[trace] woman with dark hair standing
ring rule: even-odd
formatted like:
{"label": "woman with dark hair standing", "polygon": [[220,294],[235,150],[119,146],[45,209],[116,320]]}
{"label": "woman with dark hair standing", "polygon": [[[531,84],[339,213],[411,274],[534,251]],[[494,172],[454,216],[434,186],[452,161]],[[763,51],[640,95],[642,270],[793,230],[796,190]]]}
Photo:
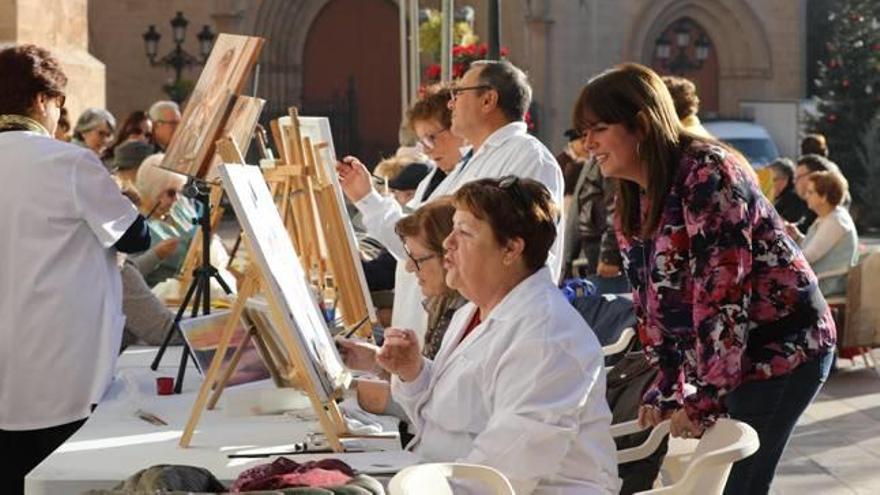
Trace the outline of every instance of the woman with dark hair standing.
{"label": "woman with dark hair standing", "polygon": [[0,172],[4,179],[0,187],[0,271],[0,410],[0,451],[10,453],[0,465],[3,493],[22,493],[24,476],[80,427],[111,381],[123,329],[120,280],[116,251],[133,252],[146,249],[150,238],[143,219],[123,195],[93,152],[52,138],[65,98],[66,77],[56,59],[46,50],[30,44],[0,50]]}
{"label": "woman with dark hair standing", "polygon": [[[106,163],[110,165],[114,164],[115,151],[118,147],[132,141],[140,141],[144,143],[151,143],[153,124],[146,112],[141,110],[137,110],[128,115],[119,127],[115,137],[102,156],[102,160]],[[116,167],[110,166],[111,169]]]}
{"label": "woman with dark hair standing", "polygon": [[[585,145],[598,162],[604,175],[620,179],[616,216],[616,227],[639,321],[639,334],[649,359],[659,368],[658,380],[645,393],[639,416],[642,424],[655,424],[670,417],[673,436],[697,437],[722,414],[745,422],[757,430],[761,444],[757,454],[735,464],[726,487],[726,494],[767,493],[778,461],[796,422],[828,376],[836,336],[833,321],[807,260],[785,231],[781,218],[762,194],[747,163],[714,140],[683,130],[669,93],[659,76],[643,65],[624,64],[593,78],[582,91],[574,110],[575,127],[584,135]],[[697,392],[685,396],[684,384],[694,385]]]}

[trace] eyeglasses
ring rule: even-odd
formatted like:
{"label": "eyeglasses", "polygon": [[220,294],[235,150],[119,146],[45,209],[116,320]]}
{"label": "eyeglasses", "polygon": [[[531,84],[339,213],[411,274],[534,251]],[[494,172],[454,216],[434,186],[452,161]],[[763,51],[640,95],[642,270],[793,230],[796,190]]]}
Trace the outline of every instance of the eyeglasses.
{"label": "eyeglasses", "polygon": [[157,124],[167,124],[176,126],[180,124],[181,120],[155,120],[154,122]]}
{"label": "eyeglasses", "polygon": [[46,94],[49,98],[53,98],[56,100],[56,104],[59,109],[63,108],[66,102],[66,95],[59,92],[55,93],[51,92],[47,92]]}
{"label": "eyeglasses", "polygon": [[422,137],[418,141],[425,150],[430,150],[434,148],[436,144],[436,138],[450,129],[444,128],[436,132]]}
{"label": "eyeglasses", "polygon": [[457,99],[460,93],[467,91],[476,90],[481,90],[494,89],[492,86],[484,84],[480,85],[461,87],[454,87],[450,88],[450,93],[452,101],[453,100]]}
{"label": "eyeglasses", "polygon": [[409,259],[412,261],[417,271],[421,271],[421,265],[425,262],[433,258],[441,257],[441,254],[435,253],[430,254],[420,257],[416,258],[408,249],[404,248],[404,250]]}

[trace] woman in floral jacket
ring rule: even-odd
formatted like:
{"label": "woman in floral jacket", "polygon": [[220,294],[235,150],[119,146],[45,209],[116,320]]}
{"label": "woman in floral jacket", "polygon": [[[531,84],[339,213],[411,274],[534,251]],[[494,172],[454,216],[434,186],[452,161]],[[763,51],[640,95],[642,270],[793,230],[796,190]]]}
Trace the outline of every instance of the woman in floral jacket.
{"label": "woman in floral jacket", "polygon": [[[639,321],[639,334],[650,360],[659,368],[658,380],[646,391],[639,417],[642,424],[655,424],[669,417],[673,436],[697,437],[721,415],[747,422],[758,432],[761,445],[756,454],[734,466],[725,493],[767,493],[778,462],[796,422],[828,376],[835,342],[835,328],[813,272],[797,245],[785,233],[782,220],[762,194],[748,163],[737,153],[712,140],[684,131],[676,115],[672,100],[661,79],[647,67],[625,63],[592,79],[581,93],[574,110],[575,127],[584,135],[585,145],[600,166],[604,176],[620,178],[615,223]],[[684,384],[692,385],[696,391],[686,395]]]}

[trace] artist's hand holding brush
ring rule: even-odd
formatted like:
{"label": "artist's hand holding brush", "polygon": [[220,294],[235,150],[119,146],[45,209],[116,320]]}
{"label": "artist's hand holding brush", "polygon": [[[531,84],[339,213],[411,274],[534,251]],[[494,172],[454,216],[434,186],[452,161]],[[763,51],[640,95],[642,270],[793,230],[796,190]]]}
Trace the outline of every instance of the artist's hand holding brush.
{"label": "artist's hand holding brush", "polygon": [[369,194],[372,189],[371,175],[369,171],[363,163],[355,157],[351,156],[346,156],[337,163],[337,171],[339,178],[340,185],[347,198],[353,202],[359,201]]}
{"label": "artist's hand holding brush", "polygon": [[345,365],[352,370],[370,372],[377,375],[381,374],[383,371],[379,365],[376,358],[379,351],[379,347],[368,342],[350,339],[337,338],[336,344]]}
{"label": "artist's hand holding brush", "polygon": [[385,330],[383,346],[379,351],[376,358],[379,365],[389,372],[397,375],[402,381],[407,382],[415,380],[421,372],[423,364],[423,359],[419,349],[418,337],[413,330],[389,328]]}

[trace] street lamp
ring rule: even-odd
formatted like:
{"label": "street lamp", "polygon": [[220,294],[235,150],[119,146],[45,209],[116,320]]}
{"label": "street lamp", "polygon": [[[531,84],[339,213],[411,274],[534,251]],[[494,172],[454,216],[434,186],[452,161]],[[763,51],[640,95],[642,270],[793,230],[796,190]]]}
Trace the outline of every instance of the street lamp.
{"label": "street lamp", "polygon": [[157,60],[158,46],[161,36],[153,24],[148,29],[142,36],[144,41],[146,54],[151,66],[165,66],[173,69],[175,73],[174,81],[163,88],[172,100],[180,104],[187,95],[188,91],[181,88],[182,72],[184,68],[204,64],[210,54],[215,36],[208,25],[204,25],[203,29],[196,35],[199,45],[200,56],[197,58],[191,55],[182,48],[186,35],[186,30],[189,22],[179,10],[176,15],[170,22],[172,29],[172,36],[175,47],[168,54]]}
{"label": "street lamp", "polygon": [[[692,43],[692,31],[697,27],[687,19],[682,19],[676,25],[673,31],[676,52],[673,58],[672,53],[672,44],[664,32],[655,42],[655,57],[667,68],[673,73],[681,75],[688,71],[698,70],[708,58],[712,45],[711,41],[705,33],[701,31],[695,42]],[[688,54],[690,46],[693,46],[694,60]]]}

